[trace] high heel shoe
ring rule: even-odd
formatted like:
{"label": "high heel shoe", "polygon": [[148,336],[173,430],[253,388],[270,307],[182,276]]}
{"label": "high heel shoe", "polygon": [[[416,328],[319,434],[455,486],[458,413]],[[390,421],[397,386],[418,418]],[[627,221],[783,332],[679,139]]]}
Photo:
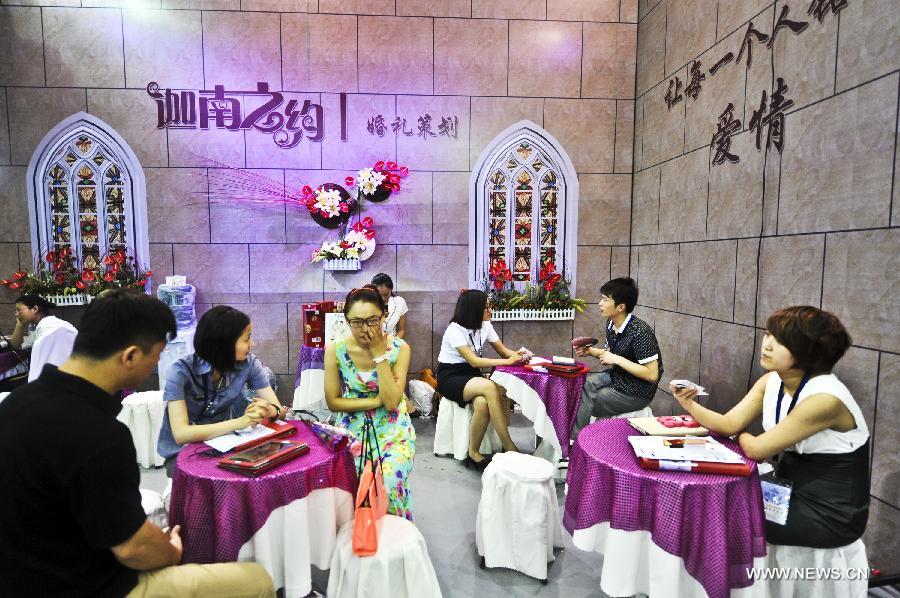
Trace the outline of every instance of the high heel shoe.
{"label": "high heel shoe", "polygon": [[480,472],[483,472],[490,462],[490,457],[485,457],[480,461],[476,461],[467,455],[463,461],[463,464],[468,468],[472,467]]}

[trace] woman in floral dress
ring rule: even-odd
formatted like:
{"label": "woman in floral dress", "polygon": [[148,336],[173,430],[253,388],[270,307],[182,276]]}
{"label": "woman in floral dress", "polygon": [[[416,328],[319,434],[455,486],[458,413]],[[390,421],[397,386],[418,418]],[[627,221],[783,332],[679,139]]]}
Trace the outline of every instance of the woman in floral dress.
{"label": "woman in floral dress", "polygon": [[378,444],[383,458],[382,471],[389,498],[388,513],[413,520],[408,479],[413,465],[416,435],[403,401],[410,356],[410,348],[403,340],[384,334],[382,326],[386,311],[383,300],[375,287],[368,285],[347,294],[344,313],[352,334],[327,347],[325,355],[325,394],[329,409],[344,414],[339,423],[361,438],[366,413],[371,415],[374,422]]}

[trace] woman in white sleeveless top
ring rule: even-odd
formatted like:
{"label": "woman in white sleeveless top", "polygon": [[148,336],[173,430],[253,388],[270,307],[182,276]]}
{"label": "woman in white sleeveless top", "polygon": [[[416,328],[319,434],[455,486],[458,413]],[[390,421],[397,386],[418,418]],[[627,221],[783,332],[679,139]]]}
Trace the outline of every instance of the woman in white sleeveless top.
{"label": "woman in white sleeveless top", "polygon": [[[835,315],[806,305],[781,309],[768,318],[759,363],[767,371],[736,406],[723,415],[695,403],[695,389],[670,389],[677,400],[702,426],[726,436],[736,435],[744,454],[759,461],[781,454],[774,475],[792,483],[787,519],[784,525],[769,521],[765,522],[768,547],[767,565],[793,567],[866,568],[865,548],[860,539],[867,524],[869,500],[869,431],[860,409],[847,387],[830,371],[851,344],[851,338]],[[809,595],[818,591],[811,580],[801,581],[769,581],[770,596]],[[849,579],[856,571],[845,575],[838,588],[823,580],[821,589],[827,593],[838,591],[844,596],[866,595],[866,579]],[[743,430],[761,415],[764,433],[757,436]]]}

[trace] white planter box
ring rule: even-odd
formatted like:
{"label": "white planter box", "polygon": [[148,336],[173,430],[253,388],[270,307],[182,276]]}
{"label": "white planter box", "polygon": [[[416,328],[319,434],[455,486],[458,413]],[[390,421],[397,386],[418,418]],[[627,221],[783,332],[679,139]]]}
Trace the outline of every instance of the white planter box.
{"label": "white planter box", "polygon": [[575,308],[569,308],[567,309],[548,309],[544,310],[534,309],[520,309],[492,311],[491,317],[492,321],[502,321],[525,320],[533,321],[548,320],[573,320],[575,316]]}
{"label": "white planter box", "polygon": [[329,259],[323,261],[325,270],[340,271],[358,271],[361,267],[360,260],[357,258],[350,258],[348,259]]}
{"label": "white planter box", "polygon": [[94,298],[84,293],[76,293],[78,294],[62,295],[49,295],[42,297],[58,307],[86,305]]}

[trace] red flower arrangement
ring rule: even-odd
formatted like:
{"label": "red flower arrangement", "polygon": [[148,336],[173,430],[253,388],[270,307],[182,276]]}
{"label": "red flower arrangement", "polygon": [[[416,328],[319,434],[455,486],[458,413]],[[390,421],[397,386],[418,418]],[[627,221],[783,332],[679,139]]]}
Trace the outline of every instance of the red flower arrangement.
{"label": "red flower arrangement", "polygon": [[78,268],[73,250],[68,245],[45,253],[42,260],[36,260],[37,266],[32,274],[23,270],[14,273],[11,279],[0,280],[0,285],[25,294],[50,295],[69,295],[83,292],[93,296],[111,288],[144,288],[152,275],[151,271],[144,271],[139,265],[135,257],[129,256],[124,248],[117,249],[105,256],[102,261],[103,267],[98,269]]}

